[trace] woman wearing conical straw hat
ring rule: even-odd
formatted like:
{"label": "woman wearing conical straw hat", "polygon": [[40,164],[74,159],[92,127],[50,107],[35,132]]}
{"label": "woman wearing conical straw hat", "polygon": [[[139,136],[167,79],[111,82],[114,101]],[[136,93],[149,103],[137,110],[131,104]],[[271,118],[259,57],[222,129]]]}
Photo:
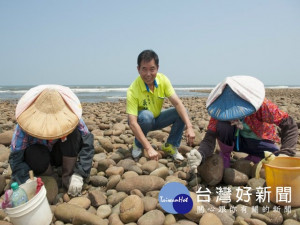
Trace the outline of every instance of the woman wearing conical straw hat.
{"label": "woman wearing conical straw hat", "polygon": [[83,183],[83,179],[89,176],[92,164],[92,160],[94,155],[93,136],[88,130],[82,118],[82,110],[80,102],[76,95],[67,87],[59,85],[41,85],[33,88],[26,92],[19,101],[16,108],[16,113],[17,125],[15,129],[11,144],[11,153],[9,158],[9,162],[11,167],[13,180],[23,184],[29,177],[29,170],[33,170],[35,175],[50,175],[52,172],[52,166],[62,166],[62,183],[64,187],[68,189],[68,193],[73,196],[81,195]]}
{"label": "woman wearing conical straw hat", "polygon": [[[250,76],[233,76],[227,78],[216,86],[211,92],[206,103],[206,107],[211,118],[204,138],[200,144],[199,150],[194,149],[188,154],[188,160],[193,170],[196,169],[198,165],[210,156],[214,151],[217,139],[221,151],[220,154],[223,158],[224,168],[230,167],[230,157],[232,151],[238,151],[248,153],[246,158],[256,163],[260,161],[264,156],[264,151],[275,152],[279,152],[279,147],[275,144],[281,141],[280,152],[291,156],[295,155],[296,146],[298,138],[298,129],[297,125],[291,117],[285,112],[279,109],[277,105],[265,98],[265,89],[263,83],[254,77]],[[280,138],[276,130],[276,125],[281,129]]]}

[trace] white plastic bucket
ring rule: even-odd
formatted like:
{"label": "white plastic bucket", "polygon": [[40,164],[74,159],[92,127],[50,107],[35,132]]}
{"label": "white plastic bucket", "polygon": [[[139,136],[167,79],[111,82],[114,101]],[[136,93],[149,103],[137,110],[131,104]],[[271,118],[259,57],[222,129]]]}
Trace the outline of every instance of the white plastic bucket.
{"label": "white plastic bucket", "polygon": [[27,202],[19,206],[12,208],[6,208],[5,211],[10,218],[11,222],[15,225],[48,225],[51,223],[52,219],[52,214],[48,201],[46,197],[46,190],[44,186],[42,186],[42,187],[38,193],[32,198]]}

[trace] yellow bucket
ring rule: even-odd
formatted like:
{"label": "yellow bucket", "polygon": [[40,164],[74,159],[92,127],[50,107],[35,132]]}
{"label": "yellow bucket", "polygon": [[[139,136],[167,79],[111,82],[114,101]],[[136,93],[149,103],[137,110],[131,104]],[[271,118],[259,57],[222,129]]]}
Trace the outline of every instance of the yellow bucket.
{"label": "yellow bucket", "polygon": [[[300,205],[300,158],[292,157],[277,157],[269,163],[264,165],[265,170],[266,182],[267,187],[271,187],[267,191],[271,191],[270,196],[270,201],[278,205],[284,206],[299,207]],[[276,187],[278,189],[276,192]]]}

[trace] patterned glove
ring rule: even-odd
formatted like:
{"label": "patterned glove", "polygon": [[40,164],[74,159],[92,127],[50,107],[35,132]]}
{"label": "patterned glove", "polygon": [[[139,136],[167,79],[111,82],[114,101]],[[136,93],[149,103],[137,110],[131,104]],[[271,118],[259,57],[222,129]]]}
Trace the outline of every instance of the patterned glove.
{"label": "patterned glove", "polygon": [[201,155],[197,149],[193,149],[188,153],[187,154],[188,163],[190,166],[191,170],[197,172],[197,168],[200,164],[202,160],[202,156]]}
{"label": "patterned glove", "polygon": [[81,192],[83,184],[83,178],[79,175],[74,173],[71,177],[70,179],[70,183],[68,191],[68,195],[69,194],[74,197],[77,196],[81,195]]}

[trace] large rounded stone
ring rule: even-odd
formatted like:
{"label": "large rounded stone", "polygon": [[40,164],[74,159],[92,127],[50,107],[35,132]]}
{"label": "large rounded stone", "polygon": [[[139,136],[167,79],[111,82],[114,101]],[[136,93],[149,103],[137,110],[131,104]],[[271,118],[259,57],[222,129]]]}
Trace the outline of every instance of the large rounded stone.
{"label": "large rounded stone", "polygon": [[110,128],[110,125],[102,123],[101,123],[98,125],[101,130],[105,130]]}
{"label": "large rounded stone", "polygon": [[151,196],[147,196],[142,198],[144,205],[144,209],[146,212],[156,209],[157,203],[158,203],[158,199],[157,198],[149,197]]}
{"label": "large rounded stone", "polygon": [[114,206],[116,205],[128,196],[125,192],[117,192],[117,193],[110,195],[107,200],[110,205]]}
{"label": "large rounded stone", "polygon": [[141,169],[143,170],[141,171],[146,171],[148,174],[152,172],[156,169],[158,168],[158,161],[154,160],[150,160],[148,161],[142,165]]}
{"label": "large rounded stone", "polygon": [[122,191],[128,193],[133,189],[139,189],[142,193],[146,194],[144,193],[155,190],[160,190],[163,186],[165,183],[163,179],[159,177],[146,175],[142,175],[142,176],[128,178],[120,181],[116,187],[117,192],[118,191]]}
{"label": "large rounded stone", "polygon": [[112,128],[112,130],[118,130],[125,131],[126,129],[125,125],[121,123],[115,123]]}
{"label": "large rounded stone", "polygon": [[3,162],[8,161],[10,153],[10,148],[3,146],[5,145],[0,144],[0,162]]}
{"label": "large rounded stone", "polygon": [[107,176],[118,175],[122,176],[121,175],[124,173],[124,169],[123,167],[111,166],[113,167],[109,167],[105,172]]}
{"label": "large rounded stone", "polygon": [[[113,135],[116,136],[120,136],[123,132],[124,131],[117,129],[119,130],[113,130]],[[121,140],[120,138],[119,140]]]}
{"label": "large rounded stone", "polygon": [[101,145],[98,140],[94,140],[94,149],[96,154],[100,153],[104,153],[105,151],[105,150]]}
{"label": "large rounded stone", "polygon": [[103,205],[107,203],[107,197],[104,192],[103,192],[99,190],[93,190],[89,192],[88,197],[91,201],[91,205],[95,207],[100,207],[98,206]]}
{"label": "large rounded stone", "polygon": [[247,224],[256,225],[266,225],[268,224],[258,219],[246,218],[244,220],[245,224],[249,225]]}
{"label": "large rounded stone", "polygon": [[161,211],[157,210],[153,210],[148,212],[141,217],[139,219],[137,223],[139,225],[154,225],[152,224],[159,225],[163,225],[165,218],[164,214]]}
{"label": "large rounded stone", "polygon": [[135,177],[139,176],[136,172],[132,171],[129,171],[125,172],[122,176],[123,179],[126,179],[131,177]]}
{"label": "large rounded stone", "polygon": [[141,191],[137,189],[134,189],[130,191],[130,195],[136,195],[140,197],[141,198],[145,197],[144,196],[144,195]]}
{"label": "large rounded stone", "polygon": [[241,217],[244,218],[251,218],[252,210],[252,208],[251,207],[239,204],[238,204],[236,208],[236,215]]}
{"label": "large rounded stone", "polygon": [[193,206],[189,213],[184,214],[184,216],[190,220],[198,223],[200,219],[204,213],[203,212],[199,212],[198,208],[202,208],[203,206],[202,207],[202,202],[198,202],[197,198],[197,194],[193,192],[190,192],[190,196],[193,202]]}
{"label": "large rounded stone", "polygon": [[182,220],[178,220],[175,224],[176,225],[197,225],[197,223],[184,219],[180,219]]}
{"label": "large rounded stone", "polygon": [[119,167],[123,167],[125,171],[131,170],[129,169],[137,163],[133,160],[131,159],[125,159],[120,161],[117,163],[118,168]]}
{"label": "large rounded stone", "polygon": [[192,147],[199,146],[201,142],[203,139],[204,135],[199,132],[198,130],[194,130],[195,136],[195,137]]}
{"label": "large rounded stone", "polygon": [[0,144],[2,144],[8,146],[12,143],[11,142],[13,135],[13,131],[11,130],[7,131],[6,131],[2,133],[0,133]]}
{"label": "large rounded stone", "polygon": [[264,187],[265,183],[265,179],[260,178],[256,179],[258,178],[253,178],[249,179],[247,183],[248,185],[249,186],[253,189],[255,190],[259,187]]}
{"label": "large rounded stone", "polygon": [[105,171],[110,165],[114,165],[112,166],[116,165],[115,161],[114,161],[111,159],[102,159],[96,162],[98,163],[97,169],[100,173],[100,171]]}
{"label": "large rounded stone", "polygon": [[233,168],[241,172],[242,173],[246,174],[249,177],[251,177],[252,173],[252,168],[254,164],[254,163],[248,160],[242,159],[235,161],[233,165]]}
{"label": "large rounded stone", "polygon": [[201,177],[207,184],[212,186],[218,184],[222,180],[223,174],[223,159],[217,154],[213,154],[213,155],[205,160],[205,162],[200,165],[199,170],[199,174]]}
{"label": "large rounded stone", "polygon": [[120,218],[124,223],[135,222],[142,216],[144,211],[144,207],[143,200],[139,197],[136,195],[130,195],[123,200],[120,206]]}
{"label": "large rounded stone", "polygon": [[111,206],[109,205],[102,205],[100,206],[99,206],[96,212],[96,213],[99,217],[103,219],[108,217],[111,214],[112,210]]}
{"label": "large rounded stone", "polygon": [[169,171],[167,167],[163,166],[162,167],[155,169],[152,173],[151,171],[150,175],[155,176],[162,177],[160,178],[165,179],[168,175],[169,177]]}
{"label": "large rounded stone", "polygon": [[247,175],[236,170],[231,168],[226,168],[224,171],[224,175],[223,179],[225,184],[231,185],[235,186],[246,185],[249,179]]}
{"label": "large rounded stone", "polygon": [[120,219],[118,214],[114,213],[112,213],[109,217],[109,225],[124,225],[124,224]]}
{"label": "large rounded stone", "polygon": [[167,214],[165,217],[164,225],[172,225],[176,223],[176,220],[173,214]]}
{"label": "large rounded stone", "polygon": [[222,222],[221,221],[215,214],[211,213],[205,213],[201,218],[199,224],[200,225],[222,225]]}
{"label": "large rounded stone", "polygon": [[168,133],[158,130],[154,130],[156,131],[151,131],[146,135],[149,137],[154,139],[154,137],[157,141],[161,142],[164,142],[167,138],[168,137]]}
{"label": "large rounded stone", "polygon": [[300,222],[297,221],[292,219],[288,219],[284,221],[283,224],[284,225],[300,225]]}
{"label": "large rounded stone", "polygon": [[94,154],[93,160],[96,162],[98,162],[104,159],[107,159],[107,154],[103,152],[101,153]]}
{"label": "large rounded stone", "polygon": [[102,138],[98,139],[102,147],[108,152],[112,152],[113,150],[113,146],[110,140],[111,139],[105,138]]}
{"label": "large rounded stone", "polygon": [[106,177],[97,175],[95,176],[90,177],[90,182],[93,186],[98,187],[102,186],[106,186],[108,182],[108,179]]}
{"label": "large rounded stone", "polygon": [[269,212],[265,214],[263,214],[271,219],[271,224],[274,225],[278,225],[282,224],[283,220],[283,218],[282,214],[278,211],[271,211]]}
{"label": "large rounded stone", "polygon": [[220,208],[215,207],[211,204],[208,202],[202,202],[203,205],[206,212],[211,212],[215,214],[221,221],[223,225],[232,225],[234,222],[234,217],[233,217],[231,212],[229,211],[223,212],[218,209]]}
{"label": "large rounded stone", "polygon": [[113,206],[112,210],[112,214],[118,214],[119,216],[120,212],[120,207],[121,203],[120,201],[117,205]]}
{"label": "large rounded stone", "polygon": [[119,175],[113,175],[109,177],[109,180],[107,184],[107,189],[111,189],[115,188],[115,187],[119,182],[121,180],[121,176]]}
{"label": "large rounded stone", "polygon": [[183,184],[185,187],[187,185],[187,181],[179,178],[179,177],[173,175],[169,175],[171,176],[166,177],[166,183],[175,182],[177,182]]}
{"label": "large rounded stone", "polygon": [[140,175],[142,174],[142,171],[140,167],[136,165],[132,165],[129,169],[129,171],[133,171]]}
{"label": "large rounded stone", "polygon": [[66,223],[80,224],[107,225],[107,222],[99,217],[89,212],[83,208],[78,206],[66,203],[65,203],[58,205],[55,209],[54,214],[56,218],[57,219],[62,221]]}
{"label": "large rounded stone", "polygon": [[[125,157],[121,154],[119,153],[114,153],[116,152],[112,153],[112,155],[110,155],[110,159],[111,159],[117,163],[122,159]],[[115,145],[114,143],[114,148],[119,148],[115,146]]]}
{"label": "large rounded stone", "polygon": [[89,199],[85,197],[77,197],[73,198],[67,203],[79,206],[85,209],[88,209],[90,207],[91,203],[90,199]]}

